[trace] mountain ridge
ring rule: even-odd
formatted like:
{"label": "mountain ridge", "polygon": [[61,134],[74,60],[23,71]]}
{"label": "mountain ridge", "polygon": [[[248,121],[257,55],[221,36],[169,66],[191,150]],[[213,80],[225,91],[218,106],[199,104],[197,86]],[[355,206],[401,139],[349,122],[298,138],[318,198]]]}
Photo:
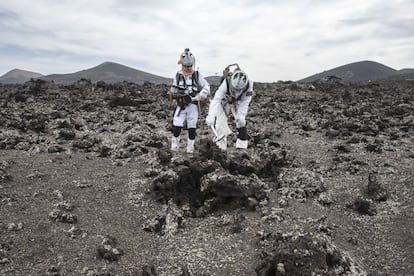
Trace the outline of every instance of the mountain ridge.
{"label": "mountain ridge", "polygon": [[[70,84],[82,79],[89,79],[93,82],[103,81],[109,83],[113,83],[126,81],[141,84],[146,82],[158,84],[172,84],[172,78],[167,78],[110,61],[106,61],[93,67],[72,73],[43,75],[39,73],[20,69],[13,69],[0,77],[0,83],[6,84],[17,83],[23,83],[33,79],[39,78],[44,80],[53,81],[59,84]],[[298,82],[312,82],[325,77],[334,76],[338,77],[348,82],[367,81],[381,79],[414,79],[414,68],[405,68],[398,70],[380,63],[374,61],[364,60],[343,65],[312,75],[297,81]],[[218,85],[221,76],[206,76],[206,78],[211,85]]]}
{"label": "mountain ridge", "polygon": [[410,68],[406,68],[399,70],[393,68],[383,64],[374,61],[366,60],[355,62],[340,66],[309,76],[297,81],[300,82],[312,82],[325,77],[334,76],[338,77],[345,81],[350,82],[366,81],[373,80],[395,78],[393,77],[402,78],[408,78],[412,74],[414,74],[414,69]]}
{"label": "mountain ridge", "polygon": [[117,63],[109,61],[106,61],[94,67],[76,72],[67,74],[53,74],[41,77],[41,79],[48,80],[52,80],[56,83],[63,84],[69,84],[77,81],[82,78],[89,79],[93,82],[102,81],[109,83],[114,83],[118,82],[127,81],[136,83],[141,84],[145,82],[149,82],[157,84],[169,84],[172,82],[171,79],[160,76],[139,70]]}
{"label": "mountain ridge", "polygon": [[0,77],[0,83],[6,84],[19,83],[23,83],[30,80],[32,78],[38,78],[44,76],[40,73],[34,72],[15,68],[9,71]]}

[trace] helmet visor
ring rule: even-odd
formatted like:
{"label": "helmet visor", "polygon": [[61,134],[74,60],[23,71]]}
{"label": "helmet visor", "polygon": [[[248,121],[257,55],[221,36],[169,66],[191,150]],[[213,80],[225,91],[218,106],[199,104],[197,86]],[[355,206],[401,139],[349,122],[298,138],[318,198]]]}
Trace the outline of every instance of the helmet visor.
{"label": "helmet visor", "polygon": [[191,73],[193,69],[193,66],[191,65],[182,65],[182,69],[187,73]]}

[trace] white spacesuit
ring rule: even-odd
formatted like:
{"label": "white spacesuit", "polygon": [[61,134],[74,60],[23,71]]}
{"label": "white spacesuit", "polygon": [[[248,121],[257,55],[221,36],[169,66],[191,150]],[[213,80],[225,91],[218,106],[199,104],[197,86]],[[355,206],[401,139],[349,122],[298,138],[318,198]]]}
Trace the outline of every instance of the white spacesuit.
{"label": "white spacesuit", "polygon": [[247,74],[238,68],[227,78],[225,78],[215,93],[214,97],[210,104],[208,115],[206,119],[206,123],[211,126],[216,135],[215,142],[221,149],[226,150],[227,148],[227,137],[231,132],[228,126],[228,116],[232,113],[235,120],[237,131],[238,131],[236,143],[236,148],[247,148],[248,144],[246,124],[246,117],[249,105],[253,95],[253,81],[248,79]]}
{"label": "white spacesuit", "polygon": [[192,53],[187,48],[180,56],[178,63],[182,65],[182,69],[178,71],[173,81],[173,84],[169,92],[172,98],[176,99],[177,105],[173,118],[173,135],[171,143],[171,150],[176,151],[179,149],[180,139],[180,134],[186,119],[187,121],[188,134],[187,153],[194,153],[194,145],[196,134],[196,128],[198,117],[198,101],[202,100],[207,98],[210,92],[210,86],[200,72],[194,69],[195,59]]}

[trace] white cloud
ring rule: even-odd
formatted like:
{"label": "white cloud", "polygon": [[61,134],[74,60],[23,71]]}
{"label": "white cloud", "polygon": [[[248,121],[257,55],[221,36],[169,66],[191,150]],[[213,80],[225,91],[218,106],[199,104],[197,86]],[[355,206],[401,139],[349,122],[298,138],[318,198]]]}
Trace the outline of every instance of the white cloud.
{"label": "white cloud", "polygon": [[227,2],[217,0],[205,1],[134,1],[130,0],[114,1],[82,1],[78,0],[62,1],[40,0],[35,3],[31,1],[16,0],[0,4],[0,59],[0,72],[5,72],[19,66],[24,69],[46,73],[69,73],[90,67],[107,60],[118,62],[142,70],[168,77],[173,76],[178,68],[176,62],[181,51],[188,46],[194,53],[201,71],[206,75],[218,73],[229,63],[238,62],[253,79],[260,81],[275,81],[281,79],[299,79],[326,69],[361,60],[374,60],[396,68],[413,67],[414,57],[409,47],[413,44],[414,18],[410,11],[414,10],[414,4],[408,0],[389,1],[379,0],[361,2],[356,0],[327,1],[323,0],[261,1],[243,0]]}

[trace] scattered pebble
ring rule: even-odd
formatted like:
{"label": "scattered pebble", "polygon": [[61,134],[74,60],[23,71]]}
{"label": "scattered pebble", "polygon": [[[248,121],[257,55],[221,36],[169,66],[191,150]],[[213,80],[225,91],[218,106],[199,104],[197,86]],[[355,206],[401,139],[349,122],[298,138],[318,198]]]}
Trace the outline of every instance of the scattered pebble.
{"label": "scattered pebble", "polygon": [[66,213],[61,210],[57,209],[54,209],[53,211],[48,214],[49,219],[57,222],[70,223],[70,224],[75,223],[77,222],[77,218],[75,215]]}
{"label": "scattered pebble", "polygon": [[21,223],[11,223],[7,224],[7,229],[10,231],[19,231],[23,229],[23,224]]}

